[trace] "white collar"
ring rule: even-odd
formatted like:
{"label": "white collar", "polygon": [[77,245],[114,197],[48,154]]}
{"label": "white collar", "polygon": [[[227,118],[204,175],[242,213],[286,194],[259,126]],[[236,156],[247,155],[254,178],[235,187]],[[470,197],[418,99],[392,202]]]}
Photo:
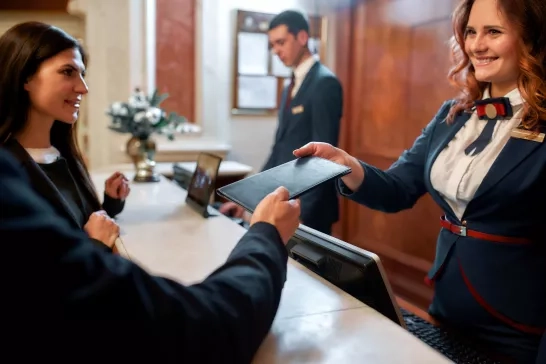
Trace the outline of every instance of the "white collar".
{"label": "white collar", "polygon": [[[518,106],[522,104],[524,102],[520,92],[518,88],[514,88],[514,89],[507,93],[504,97],[505,97],[509,98],[511,106]],[[490,98],[490,94],[489,87],[487,87],[484,92],[482,99]]]}
{"label": "white collar", "polygon": [[318,58],[314,55],[313,55],[302,62],[296,67],[293,69],[295,80],[298,82],[302,82],[305,77],[309,71],[318,60]]}
{"label": "white collar", "polygon": [[60,158],[60,153],[56,147],[52,146],[47,148],[24,148],[27,152],[36,163],[43,164],[50,164],[54,162]]}

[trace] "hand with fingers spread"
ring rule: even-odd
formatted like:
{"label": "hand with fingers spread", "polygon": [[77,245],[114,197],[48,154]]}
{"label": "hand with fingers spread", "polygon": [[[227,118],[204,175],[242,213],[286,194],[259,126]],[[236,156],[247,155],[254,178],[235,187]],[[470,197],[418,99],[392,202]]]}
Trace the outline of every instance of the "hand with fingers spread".
{"label": "hand with fingers spread", "polygon": [[334,147],[331,144],[319,142],[311,142],[298,149],[294,150],[293,153],[296,157],[314,156],[326,159],[351,168],[352,172],[342,177],[342,180],[349,189],[353,191],[357,191],[364,179],[364,170],[358,159],[352,156],[342,149]]}
{"label": "hand with fingers spread", "polygon": [[84,227],[84,231],[87,233],[90,238],[100,241],[104,244],[111,248],[113,248],[115,241],[119,235],[119,227],[115,221],[111,218],[108,215],[104,210],[93,212]]}
{"label": "hand with fingers spread", "polygon": [[300,200],[289,200],[289,193],[287,189],[283,187],[279,187],[273,192],[266,196],[258,205],[252,216],[250,224],[251,226],[258,222],[266,222],[274,225],[277,229],[285,245],[295,232],[299,225],[300,207]]}
{"label": "hand with fingers spread", "polygon": [[129,182],[127,178],[120,172],[116,172],[105,181],[105,193],[110,197],[115,199],[124,200],[126,199],[130,192]]}

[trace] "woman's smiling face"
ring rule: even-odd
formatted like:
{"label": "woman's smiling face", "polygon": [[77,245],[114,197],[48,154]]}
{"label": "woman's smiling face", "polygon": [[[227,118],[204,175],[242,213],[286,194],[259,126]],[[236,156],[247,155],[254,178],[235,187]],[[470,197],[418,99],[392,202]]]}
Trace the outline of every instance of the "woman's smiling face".
{"label": "woman's smiling face", "polygon": [[496,93],[495,97],[502,96],[517,87],[517,81],[519,73],[519,67],[517,47],[519,37],[501,12],[497,0],[476,0],[473,5],[470,14],[465,33],[465,51],[468,55],[475,70],[475,76],[478,81],[491,83],[491,94]]}

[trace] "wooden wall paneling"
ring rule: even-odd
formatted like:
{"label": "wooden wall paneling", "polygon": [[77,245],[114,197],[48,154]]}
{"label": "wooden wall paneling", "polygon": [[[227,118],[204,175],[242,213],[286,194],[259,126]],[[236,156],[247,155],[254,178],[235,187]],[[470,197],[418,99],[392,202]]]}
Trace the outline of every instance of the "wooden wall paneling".
{"label": "wooden wall paneling", "polygon": [[[339,10],[336,16],[336,22],[338,26],[336,30],[336,55],[335,72],[341,82],[344,92],[344,104],[343,117],[341,122],[340,147],[352,154],[357,144],[362,142],[357,136],[362,121],[359,108],[354,106],[361,104],[368,87],[362,81],[366,67],[365,60],[366,48],[362,46],[365,36],[364,21],[365,7],[363,1],[353,0],[350,7]],[[340,198],[340,220],[334,227],[334,235],[347,242],[350,237],[351,227],[359,225],[358,216],[350,212],[359,206],[356,203],[345,198]]]}
{"label": "wooden wall paneling", "polygon": [[[451,34],[451,14],[454,4],[453,0],[359,0],[354,3],[351,21],[352,33],[351,44],[340,43],[350,51],[349,72],[346,94],[346,114],[351,119],[343,124],[348,127],[343,130],[346,150],[360,159],[386,170],[406,148],[410,148],[415,139],[432,118],[443,101],[454,96],[454,91],[447,83],[446,76],[449,65],[449,50],[447,42]],[[343,225],[342,236],[344,240],[376,253],[382,258],[396,294],[423,308],[427,308],[432,296],[432,290],[423,283],[423,278],[430,267],[434,257],[437,233],[440,229],[438,221],[441,211],[427,194],[412,209],[394,214],[381,213],[353,203],[344,203],[343,208],[343,218],[348,222]],[[336,72],[343,74],[338,65]]]}
{"label": "wooden wall paneling", "polygon": [[[351,5],[337,10],[335,17],[335,30],[336,40],[334,43],[336,47],[335,73],[341,83],[344,95],[343,109],[343,113],[341,121],[339,141],[339,147],[345,150],[350,150],[350,131],[353,129],[351,123],[354,119],[350,116],[351,109],[348,99],[352,85],[352,65],[353,59],[352,55],[353,33],[353,10]],[[346,212],[350,201],[339,196],[340,212],[340,217],[338,222],[332,227],[332,235],[340,239],[345,240],[350,225],[349,216]]]}
{"label": "wooden wall paneling", "polygon": [[[433,117],[444,101],[454,96],[454,89],[448,87],[446,79],[448,71],[451,65],[449,54],[450,48],[447,41],[452,35],[451,20],[446,17],[434,21],[416,25],[412,28],[410,68],[407,91],[410,108],[409,115],[411,119],[408,123],[407,134],[409,138],[419,135],[422,129]],[[414,140],[407,139],[406,145],[410,145]]]}
{"label": "wooden wall paneling", "polygon": [[5,0],[0,0],[0,10],[5,11],[5,10],[14,11],[39,11],[60,12],[67,13],[67,5],[69,0]]}
{"label": "wooden wall paneling", "polygon": [[190,122],[195,122],[195,97],[196,91],[195,78],[196,68],[195,64],[196,50],[196,0],[156,0],[156,85],[160,93],[168,93],[170,97],[162,103],[162,107],[168,112],[173,111],[187,118]]}
{"label": "wooden wall paneling", "polygon": [[366,56],[368,50],[364,45],[366,34],[366,22],[365,13],[366,9],[364,1],[355,1],[352,22],[352,28],[353,34],[348,51],[350,58],[350,76],[351,81],[350,88],[345,91],[347,103],[346,109],[351,118],[348,145],[350,153],[357,149],[358,144],[362,142],[358,135],[363,121],[360,106],[369,91],[369,85],[365,85],[365,73],[368,66]]}

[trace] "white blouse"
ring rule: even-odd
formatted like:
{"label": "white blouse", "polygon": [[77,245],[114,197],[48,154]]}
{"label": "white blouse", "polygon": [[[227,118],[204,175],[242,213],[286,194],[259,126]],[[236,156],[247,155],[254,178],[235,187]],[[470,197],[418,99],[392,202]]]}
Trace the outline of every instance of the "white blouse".
{"label": "white blouse", "polygon": [[50,164],[54,162],[60,158],[60,152],[54,147],[52,146],[48,148],[25,148],[31,157],[36,163],[43,164]]}
{"label": "white blouse", "polygon": [[[499,120],[495,126],[491,141],[479,155],[465,155],[465,149],[480,135],[488,120],[480,120],[475,110],[469,119],[450,142],[447,147],[442,150],[433,164],[431,172],[431,182],[434,187],[450,206],[457,217],[461,220],[466,208],[494,162],[508,141],[512,130],[520,125],[523,101],[518,89],[514,89],[505,96],[509,98],[514,114],[510,120]],[[485,90],[483,98],[489,98],[489,91]]]}

